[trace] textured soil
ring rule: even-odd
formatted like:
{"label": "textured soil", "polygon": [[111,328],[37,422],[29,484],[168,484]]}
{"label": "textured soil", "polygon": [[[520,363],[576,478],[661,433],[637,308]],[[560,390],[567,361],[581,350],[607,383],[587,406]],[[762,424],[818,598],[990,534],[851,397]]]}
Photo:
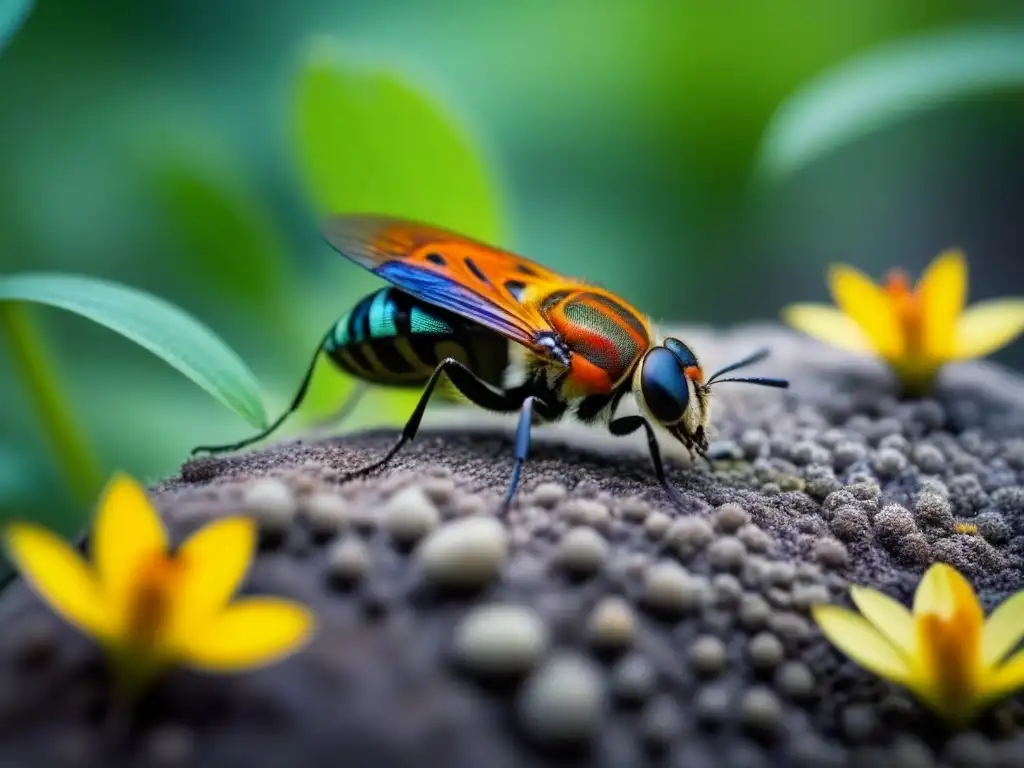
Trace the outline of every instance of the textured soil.
{"label": "textured soil", "polygon": [[248,511],[261,521],[261,551],[244,591],[292,596],[316,607],[323,626],[308,650],[270,668],[225,679],[173,670],[125,722],[111,717],[103,659],[93,645],[53,616],[19,581],[0,600],[0,766],[445,766],[472,768],[528,766],[686,766],[1024,766],[1024,697],[1002,701],[966,732],[952,733],[900,690],[855,667],[825,642],[808,617],[808,605],[827,600],[846,603],[849,582],[874,585],[907,602],[926,565],[941,559],[958,567],[979,589],[987,608],[1024,585],[1024,380],[991,364],[970,364],[946,370],[933,399],[900,402],[885,370],[773,328],[750,328],[724,335],[693,328],[682,334],[715,367],[767,342],[775,353],[757,372],[791,377],[790,392],[724,384],[715,394],[716,462],[693,464],[674,450],[670,475],[686,506],[674,509],[653,479],[641,439],[618,439],[578,427],[539,428],[520,494],[507,516],[495,513],[511,467],[510,423],[464,409],[442,416],[377,477],[341,484],[344,473],[379,456],[395,436],[388,432],[288,442],[237,456],[197,459],[152,489],[177,541],[210,517]]}

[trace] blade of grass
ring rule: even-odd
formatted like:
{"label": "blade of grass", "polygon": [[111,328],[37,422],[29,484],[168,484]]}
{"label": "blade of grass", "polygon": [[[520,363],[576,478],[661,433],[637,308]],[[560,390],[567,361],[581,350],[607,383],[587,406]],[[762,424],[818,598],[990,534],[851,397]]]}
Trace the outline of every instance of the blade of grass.
{"label": "blade of grass", "polygon": [[28,308],[18,303],[0,301],[0,330],[7,340],[16,375],[20,377],[51,445],[58,463],[75,500],[84,506],[91,505],[102,486],[102,477],[98,465],[83,431],[75,418],[69,398],[64,390],[60,376],[53,363],[41,334],[30,317]]}

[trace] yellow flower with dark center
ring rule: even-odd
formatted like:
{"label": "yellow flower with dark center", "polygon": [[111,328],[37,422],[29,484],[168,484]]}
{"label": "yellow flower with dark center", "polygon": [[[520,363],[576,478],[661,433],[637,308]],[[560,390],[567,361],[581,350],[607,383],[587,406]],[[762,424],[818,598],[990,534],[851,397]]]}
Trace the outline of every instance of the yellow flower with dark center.
{"label": "yellow flower with dark center", "polygon": [[114,476],[100,501],[91,536],[91,566],[78,552],[50,531],[33,523],[13,522],[6,527],[2,536],[10,558],[27,582],[63,618],[98,641],[109,654],[122,684],[134,689],[171,663],[214,672],[229,672],[265,665],[300,649],[313,634],[316,622],[312,611],[296,602],[274,597],[246,597],[230,602],[248,570],[255,552],[256,528],[252,520],[241,516],[221,519],[202,527],[173,552],[169,549],[165,528],[141,486],[125,475]]}
{"label": "yellow flower with dark center", "polygon": [[897,601],[874,589],[851,586],[851,596],[860,614],[836,605],[820,604],[812,607],[812,616],[827,639],[853,661],[877,675],[909,690],[923,703],[955,725],[964,726],[985,707],[1024,685],[1024,650],[1015,650],[1024,636],[1024,591],[1018,592],[999,605],[986,621],[981,604],[969,582],[951,565],[940,563],[930,566],[916,589],[912,612]]}
{"label": "yellow flower with dark center", "polygon": [[816,304],[793,304],[782,310],[783,319],[792,326],[818,339],[850,351],[875,353],[895,371],[907,394],[920,396],[930,389],[940,368],[947,363],[982,357],[1010,343],[1024,331],[1024,299],[1013,298],[982,301],[965,308],[967,289],[967,270],[964,256],[959,250],[949,250],[936,257],[914,287],[904,271],[891,270],[884,285],[878,285],[860,271],[845,265],[835,265],[830,269],[828,282],[836,307]]}

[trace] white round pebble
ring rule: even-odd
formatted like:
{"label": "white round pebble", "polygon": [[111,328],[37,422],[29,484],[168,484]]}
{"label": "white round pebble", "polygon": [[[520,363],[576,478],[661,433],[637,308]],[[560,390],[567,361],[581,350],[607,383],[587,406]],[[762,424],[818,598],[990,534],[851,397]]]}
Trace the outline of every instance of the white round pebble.
{"label": "white round pebble", "polygon": [[537,664],[548,646],[549,636],[546,625],[535,611],[527,607],[512,605],[492,604],[474,608],[459,623],[454,631],[453,650],[455,657],[462,666],[483,677],[500,677],[525,674]]}
{"label": "white round pebble", "polygon": [[509,556],[506,530],[496,519],[485,517],[470,517],[452,520],[431,533],[418,547],[417,556],[428,580],[441,587],[461,589],[481,588],[493,580],[500,572]]}
{"label": "white round pebble", "polygon": [[740,528],[736,536],[750,552],[761,553],[765,553],[770,549],[772,541],[770,535],[753,523],[749,523]]}
{"label": "white round pebble", "polygon": [[740,710],[741,718],[747,726],[756,730],[769,733],[777,730],[781,724],[783,712],[781,703],[772,691],[763,687],[753,687],[745,692],[740,701]]}
{"label": "white round pebble", "polygon": [[778,666],[784,658],[784,649],[780,640],[773,634],[766,632],[760,632],[751,639],[748,644],[748,653],[754,666],[760,669],[771,669]]}
{"label": "white round pebble", "polygon": [[618,508],[618,512],[623,519],[635,522],[643,522],[651,512],[650,505],[643,499],[639,497],[627,497],[620,502]]}
{"label": "white round pebble", "polygon": [[788,661],[779,666],[775,675],[775,686],[786,696],[793,699],[803,699],[808,698],[814,693],[815,681],[813,674],[806,664],[795,661]]}
{"label": "white round pebble", "polygon": [[654,692],[657,682],[657,673],[647,657],[634,653],[622,658],[611,670],[611,685],[612,691],[616,697],[624,702],[634,704],[644,701]]}
{"label": "white round pebble", "polygon": [[602,599],[595,607],[591,613],[587,623],[587,632],[592,644],[600,649],[619,650],[626,648],[632,641],[636,632],[636,618],[633,608],[626,599],[616,596],[609,596]]}
{"label": "white round pebble", "polygon": [[715,527],[720,531],[724,533],[735,533],[744,525],[749,522],[749,515],[745,509],[739,505],[734,503],[726,503],[718,507],[715,513]]}
{"label": "white round pebble", "polygon": [[255,481],[245,492],[243,503],[245,510],[253,516],[262,531],[278,534],[283,533],[294,521],[298,508],[298,504],[290,488],[281,479],[266,477]]}
{"label": "white round pebble", "polygon": [[647,568],[644,575],[644,599],[647,605],[655,610],[675,615],[681,615],[699,608],[703,600],[705,589],[703,584],[692,576],[678,564],[668,561],[662,561],[654,564]]}
{"label": "white round pebble", "polygon": [[660,539],[666,534],[672,522],[669,516],[661,512],[654,512],[647,517],[644,523],[644,529],[648,536],[653,539]]}
{"label": "white round pebble", "polygon": [[306,518],[313,533],[317,535],[326,536],[334,535],[340,532],[344,526],[346,517],[347,503],[340,494],[323,491],[312,493],[303,504]]}
{"label": "white round pebble", "polygon": [[725,670],[726,650],[724,643],[718,638],[710,635],[704,635],[696,639],[690,648],[689,655],[690,663],[698,673],[711,676],[720,674]]}
{"label": "white round pebble", "polygon": [[563,485],[553,482],[544,482],[537,485],[531,494],[533,503],[542,507],[551,508],[567,497],[568,491]]}
{"label": "white round pebble", "polygon": [[451,501],[454,496],[455,490],[455,485],[452,479],[448,477],[428,477],[423,481],[422,490],[430,500],[432,502],[437,505],[441,505],[446,504]]}
{"label": "white round pebble", "polygon": [[562,538],[559,545],[558,558],[562,567],[574,575],[587,576],[594,574],[601,568],[609,552],[609,545],[603,536],[592,528],[581,526],[569,530]]}
{"label": "white round pebble", "polygon": [[408,486],[393,494],[384,505],[383,512],[384,528],[401,546],[411,546],[435,529],[440,524],[440,516],[436,507],[420,486]]}
{"label": "white round pebble", "polygon": [[370,558],[366,547],[361,540],[347,537],[336,542],[329,547],[327,554],[327,572],[330,577],[340,583],[345,584],[354,583],[364,578],[370,567]]}
{"label": "white round pebble", "polygon": [[573,499],[563,505],[562,511],[566,519],[573,525],[587,525],[602,529],[607,528],[611,519],[610,513],[607,507],[599,502],[588,499]]}
{"label": "white round pebble", "polygon": [[526,733],[537,741],[546,744],[578,743],[589,739],[600,730],[605,708],[605,689],[603,673],[596,663],[584,656],[570,652],[561,652],[548,660],[526,680],[517,698],[517,712],[520,723]]}
{"label": "white round pebble", "polygon": [[718,570],[737,571],[742,567],[746,554],[746,549],[741,541],[733,536],[722,536],[710,544],[707,551],[708,559],[712,567]]}
{"label": "white round pebble", "polygon": [[672,522],[665,537],[669,545],[682,557],[687,558],[704,548],[715,536],[711,525],[706,519],[695,516],[687,516],[679,518]]}

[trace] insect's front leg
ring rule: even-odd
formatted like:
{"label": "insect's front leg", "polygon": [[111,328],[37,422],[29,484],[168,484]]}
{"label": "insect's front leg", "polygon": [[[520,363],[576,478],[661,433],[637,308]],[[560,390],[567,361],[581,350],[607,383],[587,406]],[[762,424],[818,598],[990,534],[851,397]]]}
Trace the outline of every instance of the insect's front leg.
{"label": "insect's front leg", "polygon": [[616,418],[609,422],[608,429],[613,435],[620,436],[629,435],[641,428],[645,430],[649,449],[649,453],[657,479],[675,505],[681,509],[683,508],[682,500],[675,489],[669,484],[665,472],[660,450],[653,427],[647,419],[638,415],[631,415]]}

